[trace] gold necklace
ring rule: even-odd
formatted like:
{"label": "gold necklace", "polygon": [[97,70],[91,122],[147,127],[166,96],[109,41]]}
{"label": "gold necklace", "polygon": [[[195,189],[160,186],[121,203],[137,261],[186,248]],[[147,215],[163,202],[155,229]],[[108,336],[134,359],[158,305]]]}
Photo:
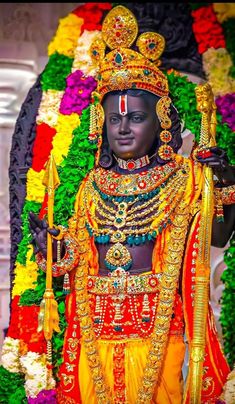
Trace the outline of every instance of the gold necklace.
{"label": "gold necklace", "polygon": [[[108,241],[113,243],[118,242],[125,242],[128,236],[145,236],[150,230],[156,232],[155,236],[169,220],[169,218],[182,197],[188,176],[187,172],[184,168],[182,175],[182,170],[178,170],[172,178],[168,176],[168,181],[165,187],[157,194],[145,202],[135,204],[135,201],[123,202],[119,202],[112,200],[112,205],[101,197],[98,191],[94,187],[94,178],[91,177],[88,181],[85,188],[85,198],[87,210],[92,218],[92,222],[97,224],[91,229],[95,237],[110,235]],[[92,194],[92,200],[95,206],[90,214],[90,207],[91,201],[88,196]],[[103,242],[107,242],[105,237]],[[96,242],[100,242],[98,238]]]}

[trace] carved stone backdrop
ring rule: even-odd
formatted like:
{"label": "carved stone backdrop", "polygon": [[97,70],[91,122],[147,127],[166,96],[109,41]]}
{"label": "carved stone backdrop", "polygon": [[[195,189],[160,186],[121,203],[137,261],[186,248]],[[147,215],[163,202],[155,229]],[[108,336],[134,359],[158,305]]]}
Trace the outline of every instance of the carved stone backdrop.
{"label": "carved stone backdrop", "polygon": [[[41,97],[41,91],[38,76],[42,71],[47,62],[47,47],[58,26],[59,19],[64,17],[81,3],[0,3],[0,170],[1,174],[0,179],[0,346],[3,335],[3,330],[8,326],[10,293],[10,271],[12,275],[19,241],[21,240],[21,224],[20,217],[25,195],[25,183],[27,170],[31,166],[32,150],[35,134],[35,118]],[[153,8],[153,3],[126,3],[137,17],[141,31],[152,26],[154,20],[154,29],[163,35],[166,39],[166,49],[162,58],[162,66],[166,68],[172,67],[187,74],[190,80],[197,83],[204,79],[201,63],[201,58],[197,51],[196,45],[191,29],[192,22],[188,4],[158,3]],[[219,314],[219,295],[221,291],[220,276],[214,275],[220,272],[223,265],[223,249],[213,249],[212,276],[212,302],[215,308],[217,321]],[[184,155],[188,155],[192,146],[193,135],[187,129],[183,134],[183,145],[181,151]],[[11,208],[11,216],[9,212],[9,203]]]}

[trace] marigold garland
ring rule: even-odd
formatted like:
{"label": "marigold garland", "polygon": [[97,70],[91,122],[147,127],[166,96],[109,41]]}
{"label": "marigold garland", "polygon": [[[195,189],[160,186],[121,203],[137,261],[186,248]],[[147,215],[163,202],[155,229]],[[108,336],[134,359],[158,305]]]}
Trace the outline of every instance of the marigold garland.
{"label": "marigold garland", "polygon": [[25,266],[17,262],[15,267],[15,271],[14,286],[12,292],[12,297],[16,296],[17,295],[21,295],[24,291],[33,287],[37,279],[37,273],[38,267],[36,263],[30,260],[33,254],[33,249],[32,245],[28,245],[28,249],[26,257],[26,264]]}
{"label": "marigold garland", "polygon": [[[52,147],[52,140],[55,134],[56,134],[56,130],[48,125],[47,123],[42,123],[36,126],[36,136],[32,151],[33,155],[32,161],[32,165],[31,169],[39,173],[44,167],[50,155],[50,154]],[[30,178],[28,178],[28,181],[30,181]],[[30,188],[32,184],[29,184]],[[32,171],[30,171],[29,176],[31,172]]]}
{"label": "marigold garland", "polygon": [[50,56],[57,52],[63,55],[68,57],[73,58],[76,45],[77,38],[79,37],[81,32],[81,28],[84,22],[83,18],[80,18],[73,13],[71,13],[64,18],[60,19],[59,26],[55,36],[48,46],[48,55]]}
{"label": "marigold garland", "polygon": [[80,119],[78,115],[73,112],[69,117],[61,114],[58,115],[58,119],[57,124],[55,127],[57,133],[52,142],[53,146],[53,153],[54,159],[57,165],[60,166],[68,152],[70,146],[72,141],[73,133],[74,129],[80,125]]}

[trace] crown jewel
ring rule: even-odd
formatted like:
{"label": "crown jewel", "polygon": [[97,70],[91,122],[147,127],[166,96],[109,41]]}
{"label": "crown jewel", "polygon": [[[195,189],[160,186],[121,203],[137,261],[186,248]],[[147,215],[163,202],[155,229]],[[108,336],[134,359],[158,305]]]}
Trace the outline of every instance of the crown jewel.
{"label": "crown jewel", "polygon": [[[165,40],[160,34],[153,32],[147,32],[140,35],[136,41],[138,33],[138,25],[135,17],[130,10],[123,6],[115,6],[107,15],[104,20],[102,27],[102,39],[98,36],[91,45],[90,51],[93,62],[98,68],[98,73],[97,77],[98,83],[97,90],[99,91],[101,98],[107,93],[114,90],[137,89],[143,89],[151,92],[161,97],[168,95],[169,91],[167,78],[158,67],[160,63],[159,59],[165,47]],[[139,52],[129,48],[136,42]],[[111,51],[105,55],[106,44]]]}

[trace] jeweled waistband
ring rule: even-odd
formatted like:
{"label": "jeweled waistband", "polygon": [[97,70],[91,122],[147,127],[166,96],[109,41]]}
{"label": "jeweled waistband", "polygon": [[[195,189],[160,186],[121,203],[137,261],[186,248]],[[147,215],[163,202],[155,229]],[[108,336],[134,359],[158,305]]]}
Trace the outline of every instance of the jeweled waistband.
{"label": "jeweled waistband", "polygon": [[98,295],[117,294],[137,294],[157,292],[159,289],[159,280],[162,274],[131,275],[126,272],[122,272],[117,275],[117,270],[109,276],[93,276],[89,275],[88,278],[87,288],[89,293]]}

